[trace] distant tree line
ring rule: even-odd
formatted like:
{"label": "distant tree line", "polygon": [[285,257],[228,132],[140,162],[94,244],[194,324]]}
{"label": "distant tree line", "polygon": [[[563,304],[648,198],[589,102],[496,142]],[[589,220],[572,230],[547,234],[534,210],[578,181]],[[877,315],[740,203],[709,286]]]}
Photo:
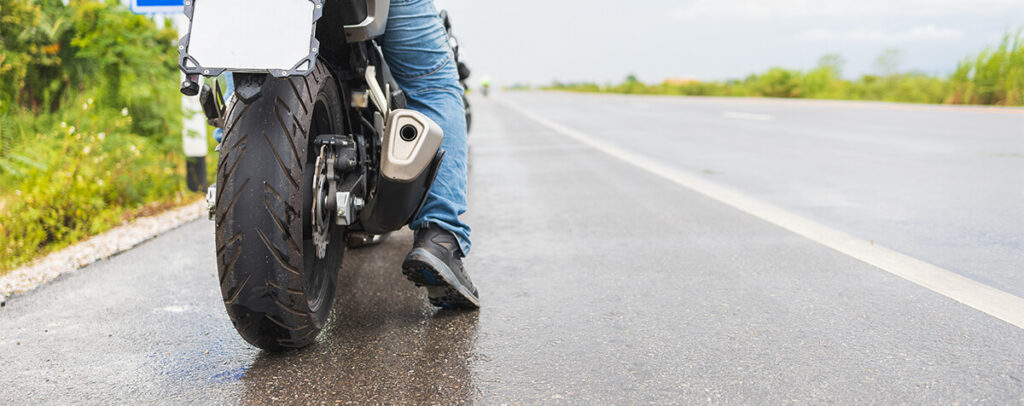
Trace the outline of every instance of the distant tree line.
{"label": "distant tree line", "polygon": [[680,80],[651,84],[643,83],[631,74],[622,83],[602,85],[590,82],[565,83],[555,82],[548,89],[587,92],[669,95],[765,97],[860,100],[948,104],[971,104],[1017,106],[1024,105],[1024,36],[1019,33],[1007,34],[997,47],[985,50],[973,57],[963,60],[952,75],[941,77],[915,72],[899,72],[899,51],[887,50],[876,61],[876,72],[853,80],[844,79],[842,73],[843,59],[837,55],[825,55],[814,69],[803,71],[776,67],[758,74],[752,74],[741,80],[714,81]]}

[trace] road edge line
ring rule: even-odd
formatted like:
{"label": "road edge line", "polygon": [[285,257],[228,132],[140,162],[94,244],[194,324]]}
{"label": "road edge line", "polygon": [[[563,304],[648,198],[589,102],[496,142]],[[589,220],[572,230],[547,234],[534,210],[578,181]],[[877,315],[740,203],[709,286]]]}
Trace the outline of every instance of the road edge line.
{"label": "road edge line", "polygon": [[752,197],[732,188],[688,174],[638,154],[630,152],[539,116],[508,101],[494,100],[498,103],[552,130],[629,164],[765,221],[790,231],[844,254],[1020,328],[1024,330],[1024,299],[926,262],[845,233]]}

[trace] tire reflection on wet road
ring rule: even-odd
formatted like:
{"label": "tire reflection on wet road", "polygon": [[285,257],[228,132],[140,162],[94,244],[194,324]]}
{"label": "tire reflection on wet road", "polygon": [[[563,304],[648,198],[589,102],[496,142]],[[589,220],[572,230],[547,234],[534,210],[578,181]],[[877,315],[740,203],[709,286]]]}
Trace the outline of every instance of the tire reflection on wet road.
{"label": "tire reflection on wet road", "polygon": [[412,243],[411,233],[404,231],[391,237],[380,246],[349,251],[339,281],[339,290],[334,311],[325,329],[314,346],[294,353],[276,354],[260,353],[245,374],[242,401],[263,402],[269,400],[315,402],[334,400],[361,403],[411,403],[454,404],[466,403],[473,395],[470,365],[477,329],[478,312],[436,311],[426,303],[420,288],[415,290],[399,271],[401,262]]}

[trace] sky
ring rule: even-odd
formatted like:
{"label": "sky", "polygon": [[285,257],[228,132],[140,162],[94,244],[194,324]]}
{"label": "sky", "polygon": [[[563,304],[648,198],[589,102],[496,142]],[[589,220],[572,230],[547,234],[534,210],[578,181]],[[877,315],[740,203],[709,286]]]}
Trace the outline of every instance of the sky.
{"label": "sky", "polygon": [[571,81],[619,82],[632,72],[645,82],[659,82],[670,76],[712,80],[738,78],[776,66],[798,69],[812,69],[824,54],[838,54],[844,59],[843,76],[854,77],[879,71],[875,60],[886,49],[900,50],[899,70],[941,74],[951,74],[958,62],[988,47],[996,46],[1006,32],[1024,28],[1024,0],[630,0],[527,0],[505,1],[465,0],[435,0],[439,8],[448,8],[465,56],[477,80],[486,74],[498,85],[521,83],[540,85],[556,80]]}

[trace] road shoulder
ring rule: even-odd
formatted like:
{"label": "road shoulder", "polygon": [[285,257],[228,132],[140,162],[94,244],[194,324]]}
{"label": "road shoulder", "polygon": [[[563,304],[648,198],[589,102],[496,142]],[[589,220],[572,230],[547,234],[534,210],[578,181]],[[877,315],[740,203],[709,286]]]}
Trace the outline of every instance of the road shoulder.
{"label": "road shoulder", "polygon": [[100,260],[119,254],[155,237],[200,217],[205,211],[206,202],[202,200],[152,216],[143,217],[46,256],[0,277],[0,303],[5,303],[11,296],[31,290],[68,273],[75,271]]}

